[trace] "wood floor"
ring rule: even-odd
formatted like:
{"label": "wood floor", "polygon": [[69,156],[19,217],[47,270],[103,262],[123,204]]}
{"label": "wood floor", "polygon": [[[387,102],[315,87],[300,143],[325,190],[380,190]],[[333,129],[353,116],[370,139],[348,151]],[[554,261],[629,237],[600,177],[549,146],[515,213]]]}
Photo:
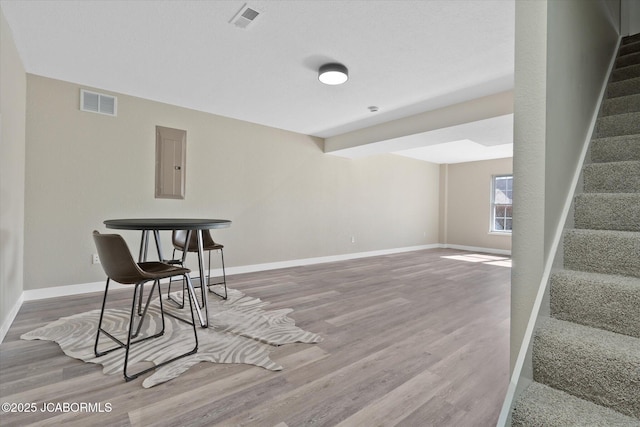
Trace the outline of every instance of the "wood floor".
{"label": "wood floor", "polygon": [[[319,344],[295,344],[278,347],[272,353],[273,360],[284,366],[284,371],[274,372],[251,366],[200,363],[173,380],[147,390],[141,387],[142,377],[126,384],[120,375],[103,376],[100,366],[84,363],[64,355],[56,343],[20,340],[19,335],[63,316],[99,308],[100,293],[25,302],[0,348],[0,402],[36,403],[36,413],[0,413],[0,426],[50,425],[93,426],[241,426],[288,427],[311,426],[494,426],[506,391],[509,366],[509,345],[510,267],[442,257],[470,254],[455,250],[435,249],[233,276],[228,278],[229,286],[272,303],[268,308],[294,308],[291,316],[301,328],[321,334],[325,340]],[[103,413],[42,412],[42,403],[91,403]],[[130,295],[127,290],[117,293],[123,304],[128,306]]]}

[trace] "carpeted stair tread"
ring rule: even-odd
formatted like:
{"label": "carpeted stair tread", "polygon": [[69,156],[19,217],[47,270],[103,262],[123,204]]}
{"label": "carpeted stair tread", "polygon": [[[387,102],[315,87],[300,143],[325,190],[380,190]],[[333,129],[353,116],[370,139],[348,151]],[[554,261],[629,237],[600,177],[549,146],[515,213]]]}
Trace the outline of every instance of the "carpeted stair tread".
{"label": "carpeted stair tread", "polygon": [[[640,93],[632,95],[611,98],[604,101],[602,106],[601,117],[609,116],[634,112],[640,112]],[[638,71],[640,76],[640,68],[639,66]]]}
{"label": "carpeted stair tread", "polygon": [[627,231],[592,230],[574,229],[565,230],[564,241],[564,268],[572,270],[608,274],[616,274],[634,277],[640,277],[640,233]]}
{"label": "carpeted stair tread", "polygon": [[615,97],[624,96],[640,93],[640,77],[637,77],[613,82],[609,83],[606,90],[607,98],[611,98]]}
{"label": "carpeted stair tread", "polygon": [[511,427],[536,427],[540,426],[551,427],[569,426],[576,427],[640,427],[640,420],[629,417],[613,410],[576,397],[564,392],[539,383],[533,382],[523,391],[515,405],[512,415]]}
{"label": "carpeted stair tread", "polygon": [[580,229],[612,230],[627,231],[640,231],[640,193],[583,193],[576,196],[574,202],[574,227]]}
{"label": "carpeted stair tread", "polygon": [[534,381],[559,389],[575,396],[612,409],[623,414],[640,419],[640,339],[551,318],[540,318],[536,329],[533,346],[533,355]]}
{"label": "carpeted stair tread", "polygon": [[625,80],[640,77],[640,64],[632,65],[615,69],[612,73],[612,77],[611,81],[613,82]]}
{"label": "carpeted stair tread", "polygon": [[619,56],[623,56],[634,53],[640,52],[640,40],[636,41],[633,41],[626,43],[622,45],[621,46],[619,50]]}
{"label": "carpeted stair tread", "polygon": [[640,278],[565,270],[560,270],[552,274],[551,279],[550,294],[551,316],[555,318],[634,337],[640,338]]}
{"label": "carpeted stair tread", "polygon": [[621,56],[618,57],[615,62],[615,68],[624,67],[631,65],[638,64],[640,63],[640,52],[635,52],[637,53],[632,53]]}
{"label": "carpeted stair tread", "polygon": [[627,135],[603,138],[598,138],[591,141],[590,153],[591,161],[595,163],[600,163],[626,161],[640,161],[640,133],[633,135]]}
{"label": "carpeted stair tread", "polygon": [[[597,120],[595,134],[599,137],[605,137],[625,135],[636,134],[640,134],[640,112],[629,112],[600,117]],[[638,80],[638,93],[640,93],[640,77]]]}
{"label": "carpeted stair tread", "polygon": [[595,163],[586,165],[583,169],[583,184],[585,192],[606,193],[633,193],[640,192],[640,161],[621,161],[617,162]]}

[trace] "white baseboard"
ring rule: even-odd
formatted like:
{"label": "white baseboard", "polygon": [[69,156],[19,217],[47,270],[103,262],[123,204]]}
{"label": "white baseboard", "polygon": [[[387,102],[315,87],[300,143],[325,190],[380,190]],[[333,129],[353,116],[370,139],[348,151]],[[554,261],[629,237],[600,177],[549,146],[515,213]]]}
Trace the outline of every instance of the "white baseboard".
{"label": "white baseboard", "polygon": [[[429,245],[424,245],[356,253],[302,259],[234,267],[230,267],[226,268],[226,275],[238,274],[309,265],[353,259],[376,256],[443,247],[439,244],[431,244]],[[104,291],[105,281],[97,282],[53,287],[30,290],[23,291],[23,301],[28,301],[88,293]],[[128,286],[115,283],[111,283],[109,289],[122,289]],[[222,269],[216,269],[211,271],[212,276],[217,276],[222,274]]]}
{"label": "white baseboard", "polygon": [[[104,292],[105,286],[105,281],[98,282],[94,282],[84,284],[68,285],[30,290],[25,290],[23,293],[24,301],[29,301],[73,295],[95,292]],[[129,287],[115,282],[110,282],[110,289],[123,289]]]}
{"label": "white baseboard", "polygon": [[[477,252],[492,253],[504,255],[510,255],[510,251],[495,249],[456,245],[429,244],[424,245],[364,252],[328,256],[259,264],[226,268],[226,275],[240,274],[309,265],[385,255],[429,249],[446,248]],[[103,291],[105,285],[104,281],[90,283],[60,286],[23,291],[22,295],[16,303],[7,319],[0,327],[0,344],[4,338],[24,301],[29,301]],[[123,289],[129,286],[113,283],[109,287],[113,289]],[[222,274],[221,269],[215,269],[211,273],[214,277]]]}
{"label": "white baseboard", "polygon": [[[441,248],[442,244],[431,244],[400,248],[364,252],[302,259],[260,264],[244,266],[232,267],[226,269],[226,275],[247,273],[300,266],[317,264],[340,261],[399,253],[406,252],[429,249]],[[221,269],[213,270],[213,275],[217,275],[221,274]]]}
{"label": "white baseboard", "polygon": [[0,327],[0,343],[2,343],[8,331],[19,311],[24,301],[24,293],[20,295],[20,296],[10,311],[7,317]]}

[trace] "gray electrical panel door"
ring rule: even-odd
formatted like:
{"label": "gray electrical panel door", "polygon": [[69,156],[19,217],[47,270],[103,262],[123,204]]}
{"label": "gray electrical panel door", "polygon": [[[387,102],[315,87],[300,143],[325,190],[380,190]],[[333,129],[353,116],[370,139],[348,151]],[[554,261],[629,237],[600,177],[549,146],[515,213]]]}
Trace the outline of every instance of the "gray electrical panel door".
{"label": "gray electrical panel door", "polygon": [[156,165],[155,198],[184,199],[185,195],[186,151],[186,131],[182,130],[156,126]]}

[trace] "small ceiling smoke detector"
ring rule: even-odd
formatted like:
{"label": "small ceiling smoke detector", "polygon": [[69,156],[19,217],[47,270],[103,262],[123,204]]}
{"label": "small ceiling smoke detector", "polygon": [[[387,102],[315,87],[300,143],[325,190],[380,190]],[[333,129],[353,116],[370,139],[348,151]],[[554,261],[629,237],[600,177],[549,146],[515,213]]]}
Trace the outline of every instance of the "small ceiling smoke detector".
{"label": "small ceiling smoke detector", "polygon": [[252,24],[257,17],[261,13],[255,9],[250,7],[245,3],[242,7],[236,14],[229,22],[240,28],[247,28],[251,24]]}
{"label": "small ceiling smoke detector", "polygon": [[348,79],[348,69],[344,65],[337,63],[331,63],[323,65],[319,68],[319,73],[318,77],[321,82],[328,85],[337,85],[345,83]]}

